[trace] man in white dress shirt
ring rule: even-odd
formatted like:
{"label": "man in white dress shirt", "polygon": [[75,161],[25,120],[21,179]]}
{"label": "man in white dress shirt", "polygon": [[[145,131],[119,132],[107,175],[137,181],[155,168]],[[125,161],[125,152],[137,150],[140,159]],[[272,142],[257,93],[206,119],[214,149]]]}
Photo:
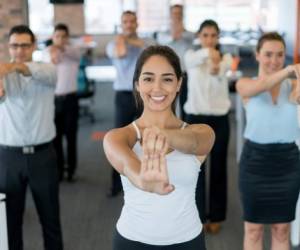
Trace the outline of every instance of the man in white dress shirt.
{"label": "man in white dress shirt", "polygon": [[58,171],[55,152],[52,143],[55,136],[54,113],[54,92],[56,81],[56,74],[54,65],[50,64],[32,62],[32,54],[35,48],[35,36],[27,26],[21,25],[12,28],[9,34],[9,51],[11,58],[11,63],[0,62],[0,192],[6,194],[8,237],[10,250],[23,250],[22,230],[27,186],[30,187],[42,227],[44,239],[44,246],[46,250],[62,250],[63,246],[59,212],[58,183]]}

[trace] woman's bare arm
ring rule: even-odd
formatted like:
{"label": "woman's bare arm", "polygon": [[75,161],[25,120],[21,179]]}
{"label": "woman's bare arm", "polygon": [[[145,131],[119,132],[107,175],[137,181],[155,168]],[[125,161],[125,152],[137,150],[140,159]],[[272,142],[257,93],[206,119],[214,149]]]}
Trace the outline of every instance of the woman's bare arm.
{"label": "woman's bare arm", "polygon": [[294,65],[294,72],[296,76],[296,80],[292,80],[292,90],[289,98],[291,102],[295,103],[296,104],[300,104],[300,64],[296,64],[298,65]]}
{"label": "woman's bare arm", "polygon": [[[113,167],[121,174],[127,177],[133,185],[142,190],[159,194],[164,195],[172,192],[174,188],[168,183],[168,175],[167,175],[164,149],[166,144],[162,142],[162,137],[158,141],[155,136],[151,138],[145,137],[143,148],[142,162],[133,151],[132,148],[136,141],[135,130],[134,132],[130,125],[124,128],[116,129],[112,130],[105,135],[103,144],[105,153],[107,158]],[[148,147],[152,147],[154,144],[154,152],[150,154],[150,151]]]}
{"label": "woman's bare arm", "polygon": [[139,180],[139,176],[141,163],[137,156],[132,150],[135,138],[134,131],[132,132],[128,126],[124,128],[115,129],[108,132],[105,136],[103,141],[104,151],[108,160],[117,172],[128,177],[134,185],[140,188],[141,184]]}
{"label": "woman's bare arm", "polygon": [[271,75],[255,79],[249,78],[242,78],[237,82],[236,87],[236,88],[238,92],[241,96],[242,98],[246,98],[257,95],[258,94],[265,91],[269,90],[273,87],[281,83],[284,79],[288,78],[292,74],[294,70],[292,65],[290,65],[286,67]]}
{"label": "woman's bare arm", "polygon": [[199,156],[207,155],[210,151],[213,145],[215,140],[215,136],[214,132],[211,127],[205,124],[195,124],[187,126],[185,129],[170,129],[164,130],[169,144],[171,148],[175,149],[184,153],[193,154]]}

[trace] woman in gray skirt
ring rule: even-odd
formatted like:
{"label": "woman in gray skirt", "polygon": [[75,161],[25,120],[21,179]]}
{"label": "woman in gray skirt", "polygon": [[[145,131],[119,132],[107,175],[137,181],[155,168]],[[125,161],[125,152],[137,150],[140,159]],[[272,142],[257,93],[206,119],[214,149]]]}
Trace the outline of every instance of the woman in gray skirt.
{"label": "woman in gray skirt", "polygon": [[[294,141],[300,138],[300,131],[297,119],[297,106],[300,102],[300,64],[284,66],[285,56],[285,42],[277,32],[265,33],[259,40],[256,49],[256,59],[259,65],[257,78],[241,78],[237,84],[237,89],[243,100],[245,108],[247,121],[244,136],[246,140],[241,157],[239,183],[245,223],[244,250],[263,250],[263,233],[265,224],[271,224],[271,242],[273,250],[289,250],[290,222],[295,218],[295,209],[300,186],[300,172],[299,151]],[[296,80],[291,80],[290,76],[296,76]]]}

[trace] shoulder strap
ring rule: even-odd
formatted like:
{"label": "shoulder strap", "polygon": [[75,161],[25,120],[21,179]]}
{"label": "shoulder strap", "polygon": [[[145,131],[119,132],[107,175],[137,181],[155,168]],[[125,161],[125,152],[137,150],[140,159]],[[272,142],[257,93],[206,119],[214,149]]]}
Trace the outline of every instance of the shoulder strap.
{"label": "shoulder strap", "polygon": [[139,129],[138,126],[137,126],[135,121],[133,121],[132,124],[135,130],[136,130],[137,138],[140,142],[141,139],[141,134]]}
{"label": "shoulder strap", "polygon": [[181,127],[181,129],[184,129],[187,125],[186,121],[185,123],[184,121]]}

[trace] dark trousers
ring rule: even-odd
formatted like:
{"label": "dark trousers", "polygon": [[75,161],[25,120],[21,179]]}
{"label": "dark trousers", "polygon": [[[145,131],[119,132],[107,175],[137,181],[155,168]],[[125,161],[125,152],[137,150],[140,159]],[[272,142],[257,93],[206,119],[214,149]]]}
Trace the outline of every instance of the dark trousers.
{"label": "dark trousers", "polygon": [[[115,96],[115,128],[119,128],[127,125],[134,121],[138,116],[141,112],[138,111],[133,94],[131,91],[116,91]],[[113,169],[112,172],[112,180],[111,189],[115,191],[118,191],[122,189],[122,187],[119,173]]]}
{"label": "dark trousers", "polygon": [[[204,191],[206,186],[205,181],[205,172],[206,172],[204,164],[199,175],[196,191],[196,201],[202,222],[208,220],[212,222],[220,222],[226,219],[227,201],[227,157],[230,131],[228,115],[218,116],[190,115],[187,115],[187,123],[202,123],[207,124],[212,127],[215,133],[216,137],[215,143],[209,156],[209,169],[210,174],[209,179],[209,192]],[[208,193],[208,197],[205,197],[205,193]],[[208,201],[208,206],[204,203]],[[205,165],[208,165],[206,162]]]}
{"label": "dark trousers", "polygon": [[78,119],[78,99],[76,93],[72,93],[67,95],[55,97],[55,114],[56,136],[54,143],[55,149],[57,154],[58,166],[60,177],[64,176],[63,175],[65,163],[63,148],[63,137],[66,136],[67,148],[67,160],[68,166],[67,171],[69,176],[73,176],[75,172],[77,165],[77,141]]}
{"label": "dark trousers", "polygon": [[187,99],[187,94],[188,90],[187,81],[188,77],[186,73],[187,72],[183,72],[182,77],[182,83],[179,95],[179,101],[180,115],[182,120],[185,121],[186,121],[186,114],[183,108],[184,105]]}
{"label": "dark trousers", "polygon": [[116,229],[115,231],[113,241],[113,250],[166,250],[206,250],[204,234],[203,232],[200,234],[194,239],[187,242],[176,244],[162,246],[152,245],[147,244],[135,241],[129,240],[120,235]]}
{"label": "dark trousers", "polygon": [[37,211],[43,232],[45,250],[62,250],[63,246],[59,210],[59,193],[58,176],[56,154],[51,143],[49,146],[38,151],[33,154],[24,154],[20,151],[0,147],[0,192],[7,194],[6,205],[8,233],[9,250],[23,250],[22,230],[23,222],[23,216],[25,207],[26,193],[27,186],[30,187]]}

